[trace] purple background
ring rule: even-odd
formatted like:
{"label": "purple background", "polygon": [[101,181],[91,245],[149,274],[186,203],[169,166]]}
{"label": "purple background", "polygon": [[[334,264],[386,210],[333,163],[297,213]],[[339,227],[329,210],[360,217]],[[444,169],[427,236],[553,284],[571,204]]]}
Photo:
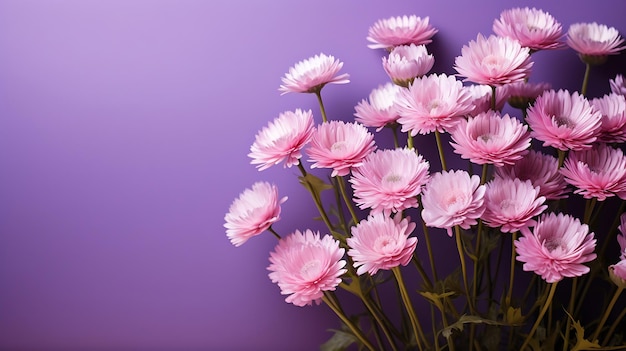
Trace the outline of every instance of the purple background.
{"label": "purple background", "polygon": [[[427,15],[440,31],[429,49],[436,54],[436,71],[452,73],[451,66],[461,47],[479,33],[490,34],[492,22],[502,10],[516,6],[538,6],[554,15],[567,29],[571,23],[598,21],[626,33],[626,2],[609,0],[556,2],[446,1],[221,1],[161,0],[39,1],[0,1],[0,349],[25,349],[316,350],[337,323],[326,306],[299,308],[288,304],[267,277],[268,253],[276,242],[270,234],[257,237],[237,249],[224,236],[223,217],[233,199],[258,179],[278,183],[281,193],[290,196],[276,229],[283,234],[312,226],[313,205],[297,183],[295,170],[278,167],[258,173],[246,156],[257,131],[283,111],[301,107],[318,112],[314,96],[292,94],[279,96],[280,77],[296,62],[321,52],[338,56],[352,81],[348,86],[329,86],[323,91],[330,118],[351,120],[354,105],[387,79],[379,63],[382,52],[366,48],[367,29],[378,19],[405,14]],[[584,69],[573,51],[567,49],[535,54],[534,81],[549,80],[558,88],[579,89]],[[591,94],[604,95],[616,70],[624,73],[624,53],[592,71]]]}

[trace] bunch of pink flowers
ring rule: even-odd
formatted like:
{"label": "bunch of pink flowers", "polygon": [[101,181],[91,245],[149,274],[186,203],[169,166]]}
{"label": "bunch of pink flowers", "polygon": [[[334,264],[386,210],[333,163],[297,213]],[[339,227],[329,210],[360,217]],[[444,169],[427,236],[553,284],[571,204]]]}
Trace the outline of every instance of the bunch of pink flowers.
{"label": "bunch of pink flowers", "polygon": [[[431,73],[435,58],[426,48],[437,32],[427,17],[405,16],[379,20],[368,31],[369,48],[387,50],[381,64],[390,79],[355,106],[354,122],[328,119],[320,91],[328,84],[349,84],[349,75],[340,72],[344,64],[332,56],[320,54],[294,64],[282,80],[281,93],[312,93],[318,97],[321,119],[316,123],[312,110],[285,111],[258,133],[248,155],[260,171],[282,163],[285,168],[296,166],[302,175],[298,179],[310,193],[328,232],[324,233],[296,229],[284,237],[272,226],[280,220],[281,206],[285,201],[274,184],[258,181],[236,198],[225,217],[226,234],[235,247],[268,230],[280,240],[270,256],[269,276],[289,302],[299,307],[324,302],[335,312],[355,343],[368,350],[501,349],[579,349],[624,345],[617,335],[625,313],[612,313],[626,285],[626,158],[621,146],[626,139],[626,83],[620,74],[606,84],[612,93],[594,99],[586,95],[591,66],[602,64],[625,48],[624,40],[614,28],[594,23],[575,23],[564,35],[561,24],[548,13],[534,8],[515,8],[504,11],[493,23],[494,35],[479,35],[462,48],[455,60],[455,74]],[[546,82],[530,83],[533,53],[567,47],[576,52],[587,69],[580,91],[554,89]],[[401,321],[390,321],[378,290],[391,285],[403,306]],[[367,317],[357,322],[342,307],[336,289],[343,289],[363,303]],[[433,133],[440,159],[428,161],[416,148],[415,138],[424,138]],[[457,257],[459,270],[442,279],[436,256],[451,252]],[[432,247],[430,230],[441,230],[454,239],[450,247]],[[459,157],[453,164],[469,164],[467,169],[450,169],[444,155],[444,138]],[[505,242],[510,244],[509,274],[504,283],[498,278]],[[406,276],[411,262],[417,267],[419,293],[411,293]],[[378,148],[374,133],[391,132],[395,149]],[[516,271],[531,272],[525,279],[526,293],[514,289]],[[322,194],[332,190],[339,201],[331,212]],[[601,306],[591,288],[601,288],[611,299]],[[590,321],[582,310],[584,301],[596,302]],[[428,256],[420,257],[415,248],[425,242]],[[565,301],[556,306],[557,284]],[[425,301],[431,314],[413,307]],[[608,211],[614,214],[613,224],[601,217]],[[327,171],[328,182],[311,173]],[[615,244],[621,249],[614,258],[610,250]],[[507,104],[519,114],[502,112]],[[585,336],[583,325],[594,332]]]}

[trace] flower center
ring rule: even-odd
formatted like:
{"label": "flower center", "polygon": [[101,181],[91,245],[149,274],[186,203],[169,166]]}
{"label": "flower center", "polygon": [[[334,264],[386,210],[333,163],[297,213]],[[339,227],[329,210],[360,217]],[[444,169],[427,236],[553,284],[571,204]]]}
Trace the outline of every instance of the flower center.
{"label": "flower center", "polygon": [[319,260],[312,260],[307,262],[301,267],[300,272],[301,276],[305,279],[310,280],[316,279],[319,275],[321,266]]}
{"label": "flower center", "polygon": [[404,178],[400,175],[393,173],[389,174],[384,177],[384,182],[387,183],[397,183],[403,179]]}
{"label": "flower center", "polygon": [[574,125],[574,123],[568,117],[564,116],[554,116],[553,119],[558,126],[560,127],[564,126],[571,129]]}
{"label": "flower center", "polygon": [[377,238],[375,243],[375,247],[379,249],[381,252],[385,252],[385,253],[389,252],[394,251],[397,246],[398,246],[398,242],[396,238],[391,236],[382,236],[378,238]]}
{"label": "flower center", "polygon": [[486,134],[480,135],[477,140],[479,139],[485,142],[489,142],[488,141],[493,139],[493,138],[492,134],[488,133]]}
{"label": "flower center", "polygon": [[545,240],[544,245],[544,246],[547,250],[548,248],[548,251],[552,252],[560,248],[562,248],[561,241],[557,239],[553,238],[552,238]]}
{"label": "flower center", "polygon": [[347,145],[345,141],[338,141],[334,143],[333,143],[331,147],[331,151],[334,153],[339,153],[343,152],[347,150]]}
{"label": "flower center", "polygon": [[502,61],[503,61],[501,57],[493,55],[488,55],[483,59],[482,63],[485,68],[491,71],[493,71],[497,69],[502,65]]}

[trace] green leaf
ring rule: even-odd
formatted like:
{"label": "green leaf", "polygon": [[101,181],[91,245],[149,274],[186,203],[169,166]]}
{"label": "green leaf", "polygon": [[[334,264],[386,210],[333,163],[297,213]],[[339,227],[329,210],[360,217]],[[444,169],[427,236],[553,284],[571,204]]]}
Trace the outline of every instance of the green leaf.
{"label": "green leaf", "polygon": [[310,192],[315,196],[319,198],[320,193],[325,190],[332,189],[332,185],[326,183],[318,177],[308,172],[305,176],[298,177],[301,184]]}
{"label": "green leaf", "polygon": [[343,351],[347,349],[353,343],[357,342],[357,338],[351,333],[339,330],[334,330],[334,335],[330,339],[320,346],[320,351]]}
{"label": "green leaf", "polygon": [[475,324],[500,325],[506,325],[504,323],[492,320],[482,318],[477,316],[469,315],[464,315],[459,318],[459,320],[445,328],[439,332],[447,339],[451,336],[454,330],[462,331],[464,327],[464,324],[472,323]]}
{"label": "green leaf", "polygon": [[574,321],[573,317],[568,313],[566,313],[573,323],[572,326],[575,329],[577,341],[571,351],[589,350],[600,349],[602,347],[598,344],[598,340],[589,341],[584,338],[584,329],[578,321]]}
{"label": "green leaf", "polygon": [[521,312],[521,308],[514,308],[510,306],[509,306],[506,312],[506,319],[505,317],[506,322],[512,325],[522,324],[524,321],[524,317],[523,317]]}

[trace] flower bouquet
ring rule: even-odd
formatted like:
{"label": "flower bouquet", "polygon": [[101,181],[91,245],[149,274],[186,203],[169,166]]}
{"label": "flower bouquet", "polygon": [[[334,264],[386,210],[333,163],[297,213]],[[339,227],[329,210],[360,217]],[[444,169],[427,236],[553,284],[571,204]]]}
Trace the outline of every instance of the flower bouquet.
{"label": "flower bouquet", "polygon": [[[285,201],[274,184],[259,181],[236,197],[224,219],[227,236],[235,247],[266,231],[279,239],[269,258],[269,276],[289,303],[299,306],[324,303],[338,315],[341,324],[322,350],[343,350],[353,345],[365,350],[626,350],[624,299],[619,299],[626,285],[626,157],[621,147],[626,138],[626,83],[620,74],[610,81],[611,94],[588,99],[586,90],[590,70],[625,48],[617,30],[597,23],[576,23],[563,35],[561,24],[546,12],[533,8],[506,9],[493,24],[494,35],[478,36],[463,47],[455,62],[456,75],[430,73],[435,60],[426,47],[437,32],[427,17],[403,16],[379,20],[368,30],[369,47],[385,53],[381,64],[391,79],[355,106],[355,122],[329,119],[320,93],[327,84],[348,84],[349,76],[340,72],[344,64],[330,55],[320,54],[295,64],[282,79],[281,93],[310,93],[316,96],[321,111],[317,123],[311,110],[285,111],[258,133],[248,155],[260,171],[279,164],[300,169],[299,182],[309,191],[326,232],[295,229],[287,235],[274,230]],[[553,88],[546,82],[530,83],[533,53],[570,47],[587,67],[580,92]],[[417,146],[433,135],[440,160],[428,160]],[[453,164],[468,167],[449,168],[444,154],[445,140],[459,157]],[[390,135],[394,148],[382,149],[375,143],[374,133]],[[437,262],[436,255],[444,255],[455,267]],[[451,238],[434,246],[433,235]],[[506,104],[518,115],[501,112]]]}

